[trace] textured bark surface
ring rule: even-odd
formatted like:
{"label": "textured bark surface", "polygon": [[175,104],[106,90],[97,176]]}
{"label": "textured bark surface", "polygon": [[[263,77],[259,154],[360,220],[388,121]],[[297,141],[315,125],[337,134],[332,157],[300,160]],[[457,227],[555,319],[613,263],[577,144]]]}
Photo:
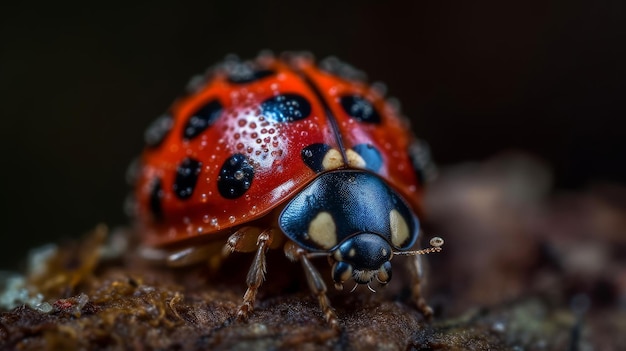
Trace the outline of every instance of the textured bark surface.
{"label": "textured bark surface", "polygon": [[[444,252],[427,256],[430,271],[427,296],[436,313],[434,323],[426,323],[411,303],[406,274],[399,257],[394,258],[394,277],[390,286],[373,294],[361,287],[352,293],[331,291],[329,296],[342,324],[339,333],[326,326],[316,300],[310,295],[300,265],[288,262],[278,251],[269,254],[267,279],[260,289],[256,309],[247,323],[233,319],[245,290],[245,275],[253,255],[233,254],[219,271],[211,272],[205,265],[175,269],[153,266],[137,258],[132,244],[126,248],[116,245],[134,234],[123,229],[110,234],[102,225],[81,240],[36,253],[28,273],[1,277],[5,286],[0,301],[4,311],[0,316],[0,349],[7,350],[266,350],[270,349],[327,350],[617,350],[626,343],[624,301],[626,297],[626,273],[623,254],[626,243],[626,189],[615,186],[596,187],[582,194],[549,194],[549,174],[535,160],[511,155],[479,165],[469,165],[447,172],[432,186],[427,202],[431,219],[426,231],[446,238]],[[330,277],[325,260],[317,260],[324,278]]]}

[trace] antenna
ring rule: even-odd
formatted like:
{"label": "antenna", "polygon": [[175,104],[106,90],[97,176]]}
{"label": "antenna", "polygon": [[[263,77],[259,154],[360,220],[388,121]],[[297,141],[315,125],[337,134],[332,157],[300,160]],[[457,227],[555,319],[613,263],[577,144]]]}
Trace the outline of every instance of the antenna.
{"label": "antenna", "polygon": [[437,252],[441,252],[444,242],[443,238],[435,236],[436,237],[431,238],[429,242],[431,247],[425,249],[413,251],[400,251],[392,253],[395,255],[404,255],[409,256],[422,255]]}

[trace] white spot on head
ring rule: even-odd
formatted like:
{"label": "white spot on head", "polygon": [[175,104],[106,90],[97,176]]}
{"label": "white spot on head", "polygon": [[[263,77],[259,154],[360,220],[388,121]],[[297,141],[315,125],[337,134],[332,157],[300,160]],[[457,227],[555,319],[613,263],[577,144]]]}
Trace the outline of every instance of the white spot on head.
{"label": "white spot on head", "polygon": [[331,215],[327,212],[323,211],[316,215],[316,217],[309,223],[308,233],[312,241],[313,241],[321,247],[325,249],[329,249],[333,247],[337,244],[336,227],[333,219]]}
{"label": "white spot on head", "polygon": [[389,214],[390,225],[391,231],[391,236],[392,242],[394,246],[401,247],[408,239],[410,234],[408,226],[405,220],[401,214],[394,208]]}

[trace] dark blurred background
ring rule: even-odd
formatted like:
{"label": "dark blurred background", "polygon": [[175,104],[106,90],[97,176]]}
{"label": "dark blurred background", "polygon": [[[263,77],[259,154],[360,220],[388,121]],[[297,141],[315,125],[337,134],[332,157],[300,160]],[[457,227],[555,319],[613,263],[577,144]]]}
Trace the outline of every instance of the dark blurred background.
{"label": "dark blurred background", "polygon": [[556,190],[579,190],[600,182],[626,183],[626,133],[622,121],[626,116],[626,3],[620,0],[580,1],[469,1],[452,3],[445,1],[361,1],[318,1],[307,3],[284,1],[175,3],[157,2],[119,7],[62,5],[57,2],[14,2],[0,6],[0,68],[1,222],[0,269],[16,268],[29,248],[66,237],[76,237],[103,221],[113,227],[129,223],[121,206],[128,191],[124,176],[128,164],[142,149],[144,128],[180,94],[189,78],[233,52],[246,59],[255,56],[259,50],[310,50],[318,59],[333,54],[368,73],[370,80],[386,82],[390,95],[398,97],[418,136],[430,141],[436,161],[443,166],[470,160],[482,160],[510,149],[528,152],[546,161],[554,172]]}

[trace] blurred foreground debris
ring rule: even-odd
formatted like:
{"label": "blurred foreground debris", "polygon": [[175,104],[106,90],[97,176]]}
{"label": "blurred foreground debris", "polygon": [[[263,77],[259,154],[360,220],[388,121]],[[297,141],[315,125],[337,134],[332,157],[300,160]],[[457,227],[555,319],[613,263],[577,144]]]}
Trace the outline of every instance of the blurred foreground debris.
{"label": "blurred foreground debris", "polygon": [[[394,262],[394,278],[390,287],[374,294],[359,289],[353,293],[331,291],[330,297],[344,326],[339,334],[326,327],[316,301],[309,293],[299,265],[290,264],[278,253],[269,256],[267,281],[261,288],[257,309],[247,324],[232,319],[245,289],[245,275],[252,255],[234,255],[220,272],[212,272],[205,266],[177,269],[152,266],[138,259],[132,249],[126,249],[131,234],[119,229],[111,233],[101,225],[81,241],[43,248],[32,255],[29,271],[24,275],[3,272],[0,305],[0,348],[4,350],[119,350],[265,350],[269,349],[328,350],[615,350],[626,344],[626,258],[626,189],[616,185],[598,185],[580,193],[551,193],[550,173],[542,163],[522,154],[506,154],[483,163],[467,164],[443,171],[428,193],[429,222],[425,227],[426,236],[441,235],[446,241],[444,252],[426,257],[430,267],[428,297],[437,314],[434,323],[427,324],[410,304],[399,257]],[[327,267],[322,273],[329,278]]]}

